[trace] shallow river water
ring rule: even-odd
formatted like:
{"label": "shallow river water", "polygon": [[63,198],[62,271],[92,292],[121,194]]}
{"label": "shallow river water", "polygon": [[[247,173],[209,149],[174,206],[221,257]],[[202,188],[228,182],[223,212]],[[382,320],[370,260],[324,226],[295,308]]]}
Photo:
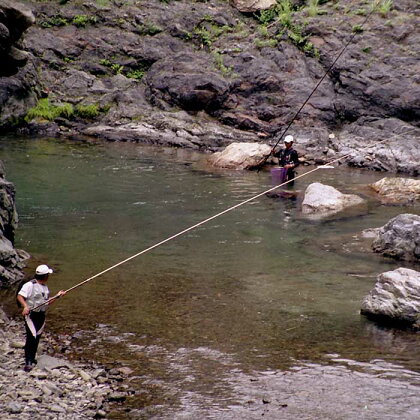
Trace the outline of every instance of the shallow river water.
{"label": "shallow river water", "polygon": [[[49,328],[69,340],[72,356],[93,358],[113,366],[127,366],[134,370],[131,386],[137,393],[128,403],[133,418],[233,418],[313,419],[410,418],[420,417],[420,334],[380,327],[359,315],[360,302],[374,285],[377,274],[403,266],[419,270],[418,266],[401,264],[372,253],[367,242],[356,236],[365,228],[380,227],[399,213],[420,213],[420,207],[382,207],[365,186],[383,177],[382,173],[340,167],[318,171],[296,181],[295,190],[303,192],[308,184],[319,180],[344,192],[359,193],[368,203],[359,214],[345,214],[325,220],[309,220],[298,212],[302,194],[294,201],[263,196],[133,260],[71,292],[49,311]],[[54,139],[1,138],[0,159],[4,161],[8,180],[15,184],[20,222],[15,244],[33,256],[29,270],[42,261],[50,264],[56,271],[50,280],[50,290],[66,289],[100,271],[204,219],[271,187],[270,172],[211,171],[202,163],[203,155],[183,150],[154,148],[133,144],[65,141]],[[114,418],[130,416],[118,410]],[[300,174],[311,169],[302,167]]]}

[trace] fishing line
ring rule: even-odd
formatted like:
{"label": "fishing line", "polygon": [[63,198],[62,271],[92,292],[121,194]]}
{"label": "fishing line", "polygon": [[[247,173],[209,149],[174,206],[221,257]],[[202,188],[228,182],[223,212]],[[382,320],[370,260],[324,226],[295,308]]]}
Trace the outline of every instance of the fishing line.
{"label": "fishing line", "polygon": [[[356,36],[358,32],[354,32],[340,52],[337,56],[332,63],[324,73],[322,77],[313,89],[310,94],[300,107],[286,127],[282,132],[278,138],[277,142],[272,148],[269,154],[265,156],[264,160],[259,165],[260,168],[265,163],[268,158],[274,151],[277,146],[281,140],[287,132],[297,117],[313,95],[316,91],[325,78],[330,71]],[[361,25],[359,30],[362,31],[364,26],[368,20],[375,10],[373,6],[371,10],[368,14]]]}
{"label": "fishing line", "polygon": [[[288,180],[241,202],[226,209],[183,230],[149,247],[115,264],[75,285],[64,291],[67,293],[108,272],[152,250],[178,237],[179,237],[204,224],[238,208],[272,191],[293,181],[293,180]],[[352,152],[330,161],[324,165],[319,166],[309,171],[295,177],[294,180],[298,179],[308,175],[321,169],[325,166],[330,165],[348,157],[356,151],[352,151]],[[31,309],[32,311],[47,304],[61,296],[56,295],[43,303]],[[361,149],[360,152],[389,140],[387,139],[372,144]]]}

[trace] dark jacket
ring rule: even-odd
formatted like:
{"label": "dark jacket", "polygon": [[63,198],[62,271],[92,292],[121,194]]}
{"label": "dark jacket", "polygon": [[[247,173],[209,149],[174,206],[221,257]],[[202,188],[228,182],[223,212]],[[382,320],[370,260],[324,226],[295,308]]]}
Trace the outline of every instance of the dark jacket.
{"label": "dark jacket", "polygon": [[293,148],[289,148],[289,149],[284,148],[279,151],[274,153],[275,157],[279,158],[279,166],[283,167],[284,166],[288,164],[293,164],[295,168],[292,168],[292,170],[297,167],[300,163],[299,161],[298,154]]}

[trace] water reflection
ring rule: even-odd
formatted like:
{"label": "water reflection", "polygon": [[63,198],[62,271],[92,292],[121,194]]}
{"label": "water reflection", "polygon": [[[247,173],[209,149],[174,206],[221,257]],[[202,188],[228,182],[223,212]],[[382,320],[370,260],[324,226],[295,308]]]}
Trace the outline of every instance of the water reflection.
{"label": "water reflection", "polygon": [[[360,302],[373,285],[377,274],[401,265],[371,253],[369,247],[354,237],[363,229],[380,226],[401,212],[419,212],[419,208],[383,207],[360,186],[381,179],[382,174],[339,167],[333,170],[320,171],[296,182],[296,189],[302,191],[314,180],[326,183],[347,192],[362,194],[367,200],[367,208],[362,216],[347,214],[321,221],[308,220],[299,214],[300,197],[295,201],[262,197],[124,265],[70,294],[60,302],[60,311],[51,308],[50,328],[70,333],[86,331],[74,338],[72,350],[110,362],[127,363],[138,372],[139,389],[147,385],[150,393],[141,404],[153,406],[163,401],[153,389],[154,380],[172,396],[171,383],[183,394],[171,400],[175,405],[189,396],[208,395],[204,401],[210,405],[226,397],[226,407],[234,402],[218,384],[224,377],[224,371],[259,372],[284,369],[296,365],[296,359],[326,364],[325,354],[336,353],[349,370],[347,360],[369,363],[377,358],[414,372],[419,372],[418,334],[399,333],[393,338],[359,315]],[[222,210],[271,187],[270,173],[211,171],[202,164],[200,155],[174,149],[155,149],[132,144],[104,144],[53,140],[3,139],[0,150],[7,169],[8,179],[16,184],[20,225],[17,244],[34,255],[33,265],[45,260],[57,270],[50,283],[51,290],[66,288]],[[402,380],[405,375],[397,370],[394,376]],[[331,358],[327,362],[336,365],[338,361]]]}

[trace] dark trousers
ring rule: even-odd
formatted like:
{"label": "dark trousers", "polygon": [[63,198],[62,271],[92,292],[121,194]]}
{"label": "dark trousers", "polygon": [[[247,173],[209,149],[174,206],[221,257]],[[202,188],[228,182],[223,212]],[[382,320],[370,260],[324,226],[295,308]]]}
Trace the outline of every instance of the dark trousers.
{"label": "dark trousers", "polygon": [[[35,357],[40,339],[42,333],[38,335],[38,333],[35,338],[25,321],[26,337],[26,341],[24,349],[25,353],[25,361],[27,365],[35,361]],[[29,316],[33,323],[37,332],[42,328],[45,322],[45,312],[31,312]]]}

